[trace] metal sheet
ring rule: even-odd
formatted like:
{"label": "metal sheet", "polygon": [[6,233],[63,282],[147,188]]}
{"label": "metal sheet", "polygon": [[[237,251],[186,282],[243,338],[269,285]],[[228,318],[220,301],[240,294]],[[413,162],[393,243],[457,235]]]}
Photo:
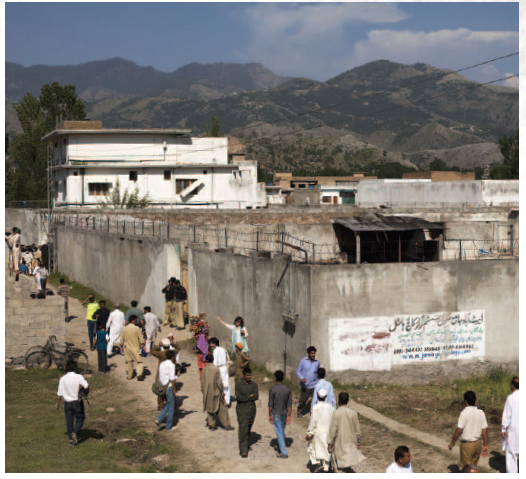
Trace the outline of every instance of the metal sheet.
{"label": "metal sheet", "polygon": [[421,230],[425,229],[430,230],[442,230],[445,228],[438,224],[427,221],[423,219],[405,216],[386,216],[375,213],[371,213],[361,217],[335,218],[331,222],[339,224],[353,231],[400,231]]}

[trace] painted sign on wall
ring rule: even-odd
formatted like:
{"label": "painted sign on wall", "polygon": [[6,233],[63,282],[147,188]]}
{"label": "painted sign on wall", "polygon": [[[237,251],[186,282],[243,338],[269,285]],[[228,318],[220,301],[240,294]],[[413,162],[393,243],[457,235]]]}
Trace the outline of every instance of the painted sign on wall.
{"label": "painted sign on wall", "polygon": [[388,317],[348,318],[338,318],[329,320],[330,356],[331,370],[336,371],[351,369],[366,371],[383,370],[390,370],[392,365],[403,365],[424,362],[433,362],[454,359],[468,359],[485,357],[485,325],[484,310],[466,312],[434,313],[415,315],[400,315]]}

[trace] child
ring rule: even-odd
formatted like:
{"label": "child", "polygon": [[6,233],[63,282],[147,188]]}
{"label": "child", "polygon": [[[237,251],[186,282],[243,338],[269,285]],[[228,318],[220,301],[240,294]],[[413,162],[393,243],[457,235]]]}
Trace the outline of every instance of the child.
{"label": "child", "polygon": [[409,448],[405,446],[398,446],[395,451],[394,456],[395,461],[386,469],[386,473],[413,473],[412,467],[410,463],[411,458]]}
{"label": "child", "polygon": [[97,331],[96,338],[96,347],[98,355],[98,369],[101,374],[106,374],[107,364],[107,344],[106,331],[105,326]]}

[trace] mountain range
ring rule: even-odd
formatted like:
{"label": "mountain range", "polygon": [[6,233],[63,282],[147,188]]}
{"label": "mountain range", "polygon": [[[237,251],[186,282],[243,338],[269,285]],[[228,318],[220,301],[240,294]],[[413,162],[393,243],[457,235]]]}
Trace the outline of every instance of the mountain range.
{"label": "mountain range", "polygon": [[222,131],[246,143],[249,158],[258,160],[263,167],[270,169],[318,168],[329,166],[348,169],[364,168],[375,162],[399,161],[408,165],[422,166],[438,157],[458,166],[467,167],[498,162],[503,160],[497,145],[499,137],[518,128],[518,90],[476,83],[454,72],[423,64],[405,65],[384,60],[375,61],[345,72],[325,82],[302,78],[287,78],[275,74],[260,64],[189,64],[169,74],[119,58],[63,67],[40,66],[26,67],[6,62],[6,131],[15,132],[19,127],[11,105],[28,92],[38,95],[42,84],[53,82],[76,84],[78,94],[85,101],[88,118],[102,120],[105,128],[171,127],[190,128],[194,135],[201,134],[213,115],[219,118]]}

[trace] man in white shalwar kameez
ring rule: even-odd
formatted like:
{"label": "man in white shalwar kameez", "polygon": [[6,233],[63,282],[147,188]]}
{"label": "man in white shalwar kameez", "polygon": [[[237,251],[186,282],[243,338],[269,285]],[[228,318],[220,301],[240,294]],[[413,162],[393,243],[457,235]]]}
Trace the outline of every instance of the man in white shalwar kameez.
{"label": "man in white shalwar kameez", "polygon": [[213,365],[219,368],[219,369],[223,385],[223,390],[226,404],[230,407],[230,389],[229,376],[228,365],[229,357],[225,349],[219,346],[219,340],[215,337],[210,339],[209,343],[213,353],[214,359]]}
{"label": "man in white shalwar kameez", "polygon": [[[106,329],[109,330],[109,337],[107,345],[107,354],[110,355],[113,353],[114,344],[119,344],[120,339],[122,330],[125,324],[125,316],[123,312],[119,310],[120,304],[116,303],[113,310],[110,314],[106,325]],[[121,352],[122,355],[122,349]]]}
{"label": "man in white shalwar kameez", "polygon": [[502,445],[506,455],[506,473],[518,473],[519,441],[519,377],[514,377],[511,382],[510,386],[512,394],[508,396],[504,408],[502,420]]}
{"label": "man in white shalwar kameez", "polygon": [[332,405],[326,402],[327,393],[324,389],[320,389],[317,394],[318,403],[312,408],[310,422],[306,438],[309,442],[307,450],[310,456],[310,461],[312,465],[320,465],[317,471],[322,468],[326,472],[328,472],[330,463],[330,455],[328,451],[328,435],[332,417],[335,409]]}
{"label": "man in white shalwar kameez", "polygon": [[144,310],[144,315],[146,338],[146,342],[145,349],[148,354],[151,350],[151,348],[154,343],[156,339],[156,333],[161,331],[160,324],[156,315],[151,312],[151,307],[145,305]]}

